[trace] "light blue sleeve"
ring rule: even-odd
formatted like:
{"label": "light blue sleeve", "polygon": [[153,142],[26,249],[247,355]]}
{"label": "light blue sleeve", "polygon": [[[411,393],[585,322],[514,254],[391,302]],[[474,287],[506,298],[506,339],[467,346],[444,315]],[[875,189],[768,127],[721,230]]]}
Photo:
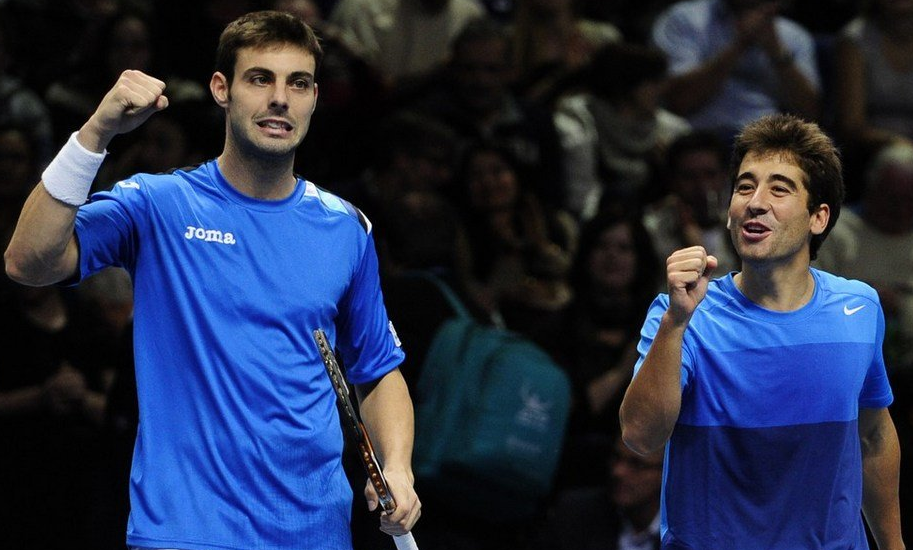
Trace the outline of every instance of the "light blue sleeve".
{"label": "light blue sleeve", "polygon": [[[651,347],[663,316],[669,305],[669,298],[667,294],[660,294],[654,300],[648,310],[645,321],[641,330],[641,337],[637,347],[639,356],[634,368],[634,377],[638,373]],[[691,355],[687,348],[687,341],[683,343],[681,377],[682,390],[686,389],[691,379],[691,372],[692,366]]]}

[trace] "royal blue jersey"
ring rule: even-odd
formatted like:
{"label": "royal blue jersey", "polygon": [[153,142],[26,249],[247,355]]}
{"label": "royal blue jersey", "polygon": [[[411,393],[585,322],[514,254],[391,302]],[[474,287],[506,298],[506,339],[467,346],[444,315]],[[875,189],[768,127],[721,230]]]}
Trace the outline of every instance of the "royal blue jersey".
{"label": "royal blue jersey", "polygon": [[[682,406],[666,451],[662,500],[662,548],[705,550],[735,549],[752,550],[868,549],[861,513],[862,483],[861,449],[857,425],[860,407],[881,408],[893,402],[882,353],[885,319],[876,293],[870,286],[812,269],[816,289],[809,303],[795,312],[771,312],[752,303],[736,288],[732,274],[711,282],[705,299],[698,306],[685,333],[682,356]],[[642,332],[635,374],[639,371],[670,301],[667,294],[661,294],[650,308]]]}
{"label": "royal blue jersey", "polygon": [[137,175],[95,195],[78,212],[76,224],[82,278],[108,265],[125,267],[133,276],[135,297],[135,355],[140,418],[131,474],[131,507],[126,540],[134,546],[208,550],[351,549],[349,520],[352,494],[341,464],[342,437],[333,392],[311,332],[322,327],[339,349],[351,383],[376,381],[404,358],[383,305],[376,254],[368,221],[351,205],[301,179],[290,197],[274,201],[257,200],[239,193],[223,178],[214,160],[196,168],[165,175]]}

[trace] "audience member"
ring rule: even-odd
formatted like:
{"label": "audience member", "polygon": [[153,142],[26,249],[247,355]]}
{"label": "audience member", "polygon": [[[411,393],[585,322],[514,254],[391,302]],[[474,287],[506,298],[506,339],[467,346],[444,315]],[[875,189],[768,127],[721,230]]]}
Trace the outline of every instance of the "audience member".
{"label": "audience member", "polygon": [[567,370],[574,390],[574,403],[566,437],[557,484],[564,487],[589,486],[600,481],[602,464],[593,458],[604,456],[610,450],[612,438],[618,431],[618,410],[624,390],[633,372],[640,321],[659,286],[659,262],[646,231],[635,214],[606,211],[582,225],[579,244],[571,277],[575,296],[560,329],[552,335],[554,353]]}
{"label": "audience member", "polygon": [[0,310],[0,343],[6,355],[0,374],[0,448],[0,517],[4,517],[4,527],[0,531],[0,547],[51,550],[88,547],[93,528],[91,498],[100,456],[101,427],[112,370],[106,356],[110,343],[86,309],[59,287],[32,287],[13,285]]}
{"label": "audience member", "polygon": [[34,185],[35,179],[38,175],[39,170],[38,147],[29,132],[17,126],[0,124],[0,236],[14,228],[23,204]]}
{"label": "audience member", "polygon": [[564,185],[560,147],[550,110],[523,103],[510,89],[510,79],[512,57],[510,39],[503,27],[488,18],[469,23],[454,41],[450,62],[441,73],[421,87],[405,92],[397,99],[398,103],[442,121],[456,131],[463,147],[480,140],[495,143],[510,151],[518,163],[517,168],[521,178],[544,201],[557,205]]}
{"label": "audience member", "polygon": [[660,495],[662,482],[663,452],[658,451],[642,457],[625,447],[619,435],[607,454],[601,454],[591,458],[603,463],[604,474],[597,480],[598,486],[569,489],[558,494],[539,531],[533,550],[660,550]]}
{"label": "audience member", "polygon": [[29,133],[29,139],[36,145],[34,162],[42,164],[50,160],[53,148],[53,129],[51,116],[47,107],[41,98],[20,79],[10,72],[14,63],[14,53],[11,47],[10,33],[12,33],[10,20],[0,21],[0,125],[16,125]]}
{"label": "audience member", "polygon": [[913,368],[913,145],[904,142],[888,145],[875,156],[867,170],[863,195],[857,208],[844,210],[828,241],[821,248],[817,262],[820,267],[843,277],[865,281],[877,289],[885,316],[885,359],[888,369],[901,370]]}
{"label": "audience member", "polygon": [[666,60],[661,50],[635,44],[620,43],[606,46],[597,53],[581,76],[582,92],[567,94],[559,100],[555,109],[555,125],[560,134],[564,159],[566,193],[562,204],[580,220],[592,218],[606,203],[621,203],[636,208],[652,193],[650,187],[665,149],[674,138],[690,129],[688,122],[659,107],[665,82]]}
{"label": "audience member", "polygon": [[517,86],[525,98],[533,101],[542,100],[548,97],[559,80],[565,75],[587,64],[595,52],[604,45],[620,41],[622,37],[618,29],[611,23],[582,18],[576,13],[574,0],[517,0],[510,27],[513,43],[513,50],[516,60],[514,65],[518,79]]}
{"label": "audience member", "polygon": [[467,230],[470,252],[470,292],[478,305],[497,318],[502,318],[507,327],[525,334],[548,350],[554,343],[554,331],[573,295],[567,278],[577,243],[577,225],[567,213],[544,205],[528,188],[509,151],[494,145],[482,143],[470,148],[463,159],[457,179],[462,209],[463,223]]}
{"label": "audience member", "polygon": [[485,10],[479,3],[472,0],[339,0],[329,19],[340,29],[342,40],[358,55],[362,57],[384,77],[389,85],[394,85],[403,79],[416,77],[432,71],[444,63],[453,41],[469,22],[485,16]]}
{"label": "audience member", "polygon": [[[77,128],[94,112],[98,103],[124,70],[133,69],[164,76],[169,90],[169,98],[172,103],[188,100],[201,100],[207,96],[201,84],[177,78],[169,74],[168,70],[158,66],[164,64],[156,56],[153,48],[151,23],[143,13],[132,11],[118,11],[105,19],[81,50],[74,52],[75,59],[69,71],[62,73],[45,91],[45,100],[51,110],[55,125],[59,130]],[[57,134],[56,141],[63,144],[67,136]]]}
{"label": "audience member", "polygon": [[653,30],[653,41],[668,54],[672,76],[667,99],[670,110],[688,118],[695,128],[715,130],[728,141],[741,126],[766,114],[789,112],[811,119],[818,117],[820,98],[820,80],[813,37],[803,28],[794,22],[778,15],[778,0],[683,0],[671,6],[658,17]]}
{"label": "audience member", "polygon": [[[837,105],[835,120],[841,135],[851,174],[860,173],[880,147],[895,141],[913,142],[913,2],[886,0],[872,0],[861,14],[846,25],[840,34],[836,49],[836,75],[835,86]],[[851,199],[858,199],[862,190],[852,184],[848,190]]]}
{"label": "audience member", "polygon": [[673,251],[692,246],[702,246],[718,258],[718,272],[723,273],[739,268],[726,224],[726,215],[729,201],[730,185],[727,169],[728,153],[720,138],[714,133],[707,131],[696,131],[680,137],[671,144],[665,155],[664,181],[668,192],[663,198],[646,206],[644,214],[644,224],[650,233],[653,245],[660,258],[667,258]]}
{"label": "audience member", "polygon": [[357,205],[369,216],[376,228],[375,239],[382,240],[387,228],[400,214],[394,203],[406,194],[415,191],[426,191],[438,194],[451,193],[452,180],[457,158],[457,138],[453,130],[438,121],[414,112],[399,111],[381,119],[368,131],[367,166],[358,177],[338,183],[332,189],[341,196]]}

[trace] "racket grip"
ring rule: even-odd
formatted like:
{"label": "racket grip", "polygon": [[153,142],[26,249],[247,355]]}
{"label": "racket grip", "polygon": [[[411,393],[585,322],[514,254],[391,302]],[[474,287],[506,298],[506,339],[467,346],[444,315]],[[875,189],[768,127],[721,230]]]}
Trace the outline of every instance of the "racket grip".
{"label": "racket grip", "polygon": [[418,550],[416,543],[412,534],[407,532],[405,535],[394,535],[393,539],[396,546],[397,550]]}

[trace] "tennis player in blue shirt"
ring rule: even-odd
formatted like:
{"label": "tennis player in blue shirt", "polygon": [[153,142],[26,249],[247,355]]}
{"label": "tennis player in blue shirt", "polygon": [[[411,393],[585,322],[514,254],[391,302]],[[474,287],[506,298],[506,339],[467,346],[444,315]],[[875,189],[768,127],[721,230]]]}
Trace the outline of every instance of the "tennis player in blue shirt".
{"label": "tennis player in blue shirt", "polygon": [[[219,157],[196,167],[159,175],[137,174],[85,200],[109,142],[118,134],[131,131],[168,104],[164,82],[138,71],[125,71],[91,117],[60,151],[27,201],[5,256],[7,273],[16,281],[32,285],[75,282],[107,266],[122,266],[133,276],[135,297],[135,356],[140,418],[130,481],[131,501],[126,543],[131,547],[194,550],[351,549],[350,516],[352,496],[341,462],[343,442],[332,388],[311,332],[322,327],[342,357],[399,508],[381,518],[381,529],[393,535],[408,533],[420,514],[420,503],[412,487],[411,455],[413,438],[412,404],[398,366],[404,356],[383,305],[371,225],[358,209],[293,174],[295,150],[304,138],[317,102],[316,68],[322,51],[311,29],[296,18],[276,12],[254,12],[231,23],[221,35],[210,89],[225,114],[225,144]],[[377,497],[367,485],[369,507],[377,507]]]}
{"label": "tennis player in blue shirt", "polygon": [[666,447],[661,517],[662,548],[671,549],[717,550],[724,549],[756,550],[868,549],[863,513],[880,550],[902,550],[898,501],[899,449],[897,435],[887,407],[893,401],[882,353],[884,318],[876,291],[864,283],[843,279],[809,267],[816,251],[837,219],[844,192],[838,151],[818,126],[788,115],[770,115],[746,126],[735,142],[728,228],[741,261],[741,271],[711,278],[718,261],[699,246],[676,251],[667,260],[668,294],[661,294],[649,309],[639,345],[640,356],[619,412],[625,444],[642,454]]}

